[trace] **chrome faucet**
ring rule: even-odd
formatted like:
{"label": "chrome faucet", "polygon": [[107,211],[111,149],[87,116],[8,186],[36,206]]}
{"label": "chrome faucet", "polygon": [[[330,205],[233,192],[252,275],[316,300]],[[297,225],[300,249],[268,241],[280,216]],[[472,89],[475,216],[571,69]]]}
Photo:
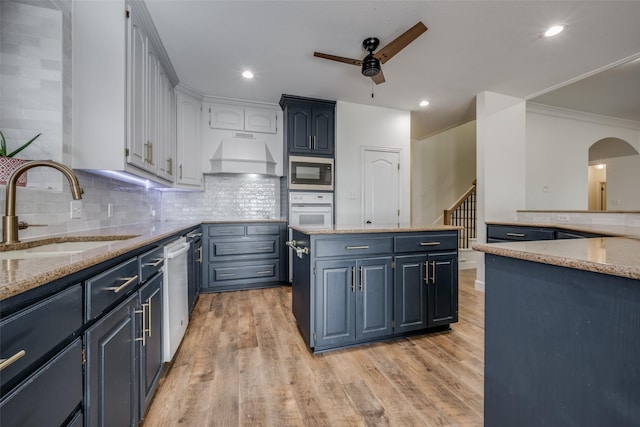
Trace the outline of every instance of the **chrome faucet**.
{"label": "chrome faucet", "polygon": [[57,162],[44,160],[40,161],[30,161],[20,166],[13,171],[8,180],[6,186],[6,201],[5,216],[2,217],[2,223],[3,227],[2,234],[3,238],[2,242],[3,244],[19,242],[18,237],[18,218],[16,215],[16,189],[17,181],[21,174],[31,168],[44,166],[53,168],[61,172],[68,179],[71,189],[72,196],[74,200],[81,199],[83,191],[79,184],[78,179],[70,168]]}

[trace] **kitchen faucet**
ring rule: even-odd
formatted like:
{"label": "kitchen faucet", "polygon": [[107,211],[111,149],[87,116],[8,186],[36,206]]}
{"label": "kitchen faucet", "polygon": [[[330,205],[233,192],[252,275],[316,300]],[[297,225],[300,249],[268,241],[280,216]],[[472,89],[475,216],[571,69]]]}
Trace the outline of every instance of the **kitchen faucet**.
{"label": "kitchen faucet", "polygon": [[2,232],[3,238],[2,243],[5,244],[19,242],[18,237],[18,218],[16,215],[16,187],[19,176],[24,172],[31,168],[44,166],[53,168],[59,171],[66,176],[69,182],[73,199],[78,200],[82,198],[83,191],[79,184],[78,179],[70,168],[60,163],[48,160],[38,160],[36,161],[30,161],[20,166],[14,170],[8,179],[6,186],[6,201],[5,216],[2,217],[2,222],[3,228]]}

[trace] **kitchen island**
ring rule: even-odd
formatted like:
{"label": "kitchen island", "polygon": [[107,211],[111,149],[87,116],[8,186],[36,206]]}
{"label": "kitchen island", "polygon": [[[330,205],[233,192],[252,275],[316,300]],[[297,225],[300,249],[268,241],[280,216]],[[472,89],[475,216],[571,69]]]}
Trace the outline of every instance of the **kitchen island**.
{"label": "kitchen island", "polygon": [[[550,425],[576,426],[597,425],[636,425],[640,417],[640,271],[640,239],[620,237],[598,237],[581,239],[530,241],[476,245],[474,249],[485,252],[485,425],[512,425],[527,426]],[[603,227],[582,227],[581,231],[604,232]],[[633,235],[628,228],[624,234]]]}
{"label": "kitchen island", "polygon": [[422,332],[447,329],[458,320],[458,281],[457,268],[459,231],[457,227],[433,225],[429,226],[383,227],[335,227],[329,230],[316,230],[292,226],[292,241],[288,242],[293,251],[292,310],[305,343],[312,352],[341,348]]}

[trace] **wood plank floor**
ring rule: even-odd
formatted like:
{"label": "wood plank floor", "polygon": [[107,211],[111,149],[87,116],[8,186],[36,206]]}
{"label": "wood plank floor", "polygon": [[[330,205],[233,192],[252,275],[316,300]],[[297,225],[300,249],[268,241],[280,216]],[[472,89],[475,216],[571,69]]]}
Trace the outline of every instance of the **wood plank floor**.
{"label": "wood plank floor", "polygon": [[450,331],[430,334],[315,355],[309,353],[298,331],[291,310],[291,287],[200,295],[187,333],[172,365],[166,369],[143,426],[234,426],[238,425],[289,426],[481,426],[483,422],[483,389],[484,293],[474,290],[475,270],[461,270],[459,284],[459,320]]}

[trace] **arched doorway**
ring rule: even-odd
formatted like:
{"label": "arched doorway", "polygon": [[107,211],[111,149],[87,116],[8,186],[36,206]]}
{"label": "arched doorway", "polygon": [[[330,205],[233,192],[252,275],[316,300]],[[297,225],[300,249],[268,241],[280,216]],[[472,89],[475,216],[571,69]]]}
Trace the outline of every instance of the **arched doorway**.
{"label": "arched doorway", "polygon": [[627,142],[619,138],[610,137],[601,139],[592,144],[589,149],[588,182],[588,210],[640,210],[640,197],[633,187],[640,177],[639,169],[640,163],[640,155],[636,149]]}

